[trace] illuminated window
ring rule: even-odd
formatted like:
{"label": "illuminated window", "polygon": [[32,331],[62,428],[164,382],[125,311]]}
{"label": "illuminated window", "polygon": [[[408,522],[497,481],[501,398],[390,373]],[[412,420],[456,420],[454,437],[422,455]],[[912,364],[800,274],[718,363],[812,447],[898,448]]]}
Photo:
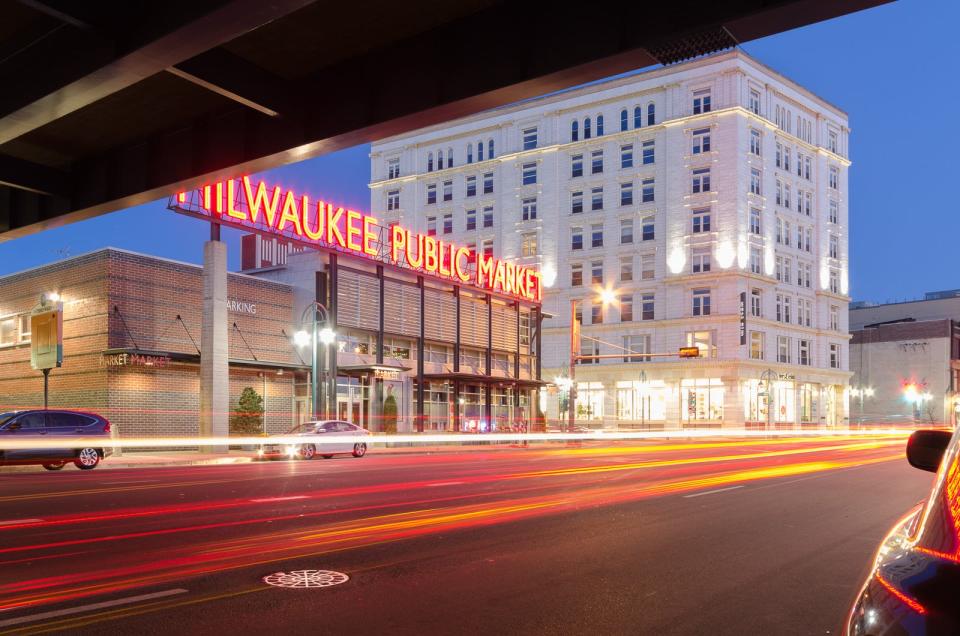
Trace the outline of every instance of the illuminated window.
{"label": "illuminated window", "polygon": [[692,290],[692,316],[706,316],[711,314],[711,290],[706,288]]}
{"label": "illuminated window", "polygon": [[654,202],[655,198],[655,178],[649,178],[642,181],[641,198],[642,203]]}
{"label": "illuminated window", "polygon": [[388,179],[394,179],[400,177],[400,163],[399,159],[391,159],[387,161],[388,173]]}
{"label": "illuminated window", "polygon": [[31,314],[24,314],[19,317],[19,324],[20,330],[19,339],[20,343],[30,341],[31,337]]}
{"label": "illuminated window", "polygon": [[830,368],[840,368],[840,345],[833,343],[829,344],[829,364]]}
{"label": "illuminated window", "polygon": [[754,246],[750,248],[750,271],[755,274],[762,274],[763,259],[762,248]]}
{"label": "illuminated window", "polygon": [[600,187],[596,187],[591,190],[591,210],[594,211],[603,210],[603,188],[601,185]]}
{"label": "illuminated window", "polygon": [[711,231],[711,219],[710,208],[702,208],[692,210],[692,233],[702,233]]}
{"label": "illuminated window", "polygon": [[521,249],[521,255],[524,257],[532,257],[538,255],[538,247],[537,232],[531,232],[522,234]]}
{"label": "illuminated window", "polygon": [[711,271],[711,256],[709,248],[694,249],[691,255],[691,261],[692,273],[705,273]]}
{"label": "illuminated window", "polygon": [[536,220],[537,216],[537,200],[536,196],[531,198],[526,198],[522,200],[522,221]]}
{"label": "illuminated window", "polygon": [[537,184],[537,165],[534,161],[533,163],[527,163],[522,165],[522,184],[525,185]]}
{"label": "illuminated window", "polygon": [[583,267],[581,263],[571,264],[571,286],[576,287],[582,286],[583,282]]}
{"label": "illuminated window", "polygon": [[466,197],[472,197],[476,196],[477,192],[477,179],[475,175],[471,175],[466,177]]}
{"label": "illuminated window", "polygon": [[476,230],[477,224],[477,217],[475,209],[466,210],[466,230]]}
{"label": "illuminated window", "polygon": [[693,114],[700,114],[710,112],[711,108],[711,94],[710,89],[704,89],[693,92]]}
{"label": "illuminated window", "polygon": [[598,304],[593,304],[591,307],[591,324],[599,324],[603,323],[603,309],[602,305]]}
{"label": "illuminated window", "polygon": [[777,336],[777,362],[782,363],[791,363],[790,348],[790,338],[786,336]]}
{"label": "illuminated window", "polygon": [[596,124],[597,136],[603,136],[604,132],[604,119],[603,115],[597,115],[596,120]]}
{"label": "illuminated window", "polygon": [[649,165],[655,163],[655,142],[651,140],[643,142],[642,147],[642,161],[643,165]]}
{"label": "illuminated window", "polygon": [[633,167],[633,144],[627,144],[621,146],[621,169],[627,169]]}
{"label": "illuminated window", "polygon": [[655,278],[655,258],[654,254],[645,254],[640,257],[641,280],[650,280]]}
{"label": "illuminated window", "polygon": [[603,150],[594,150],[591,155],[592,162],[591,167],[591,174],[601,174],[603,171]]}
{"label": "illuminated window", "polygon": [[620,318],[621,322],[633,322],[633,297],[630,293],[625,295],[620,295],[619,298]]}
{"label": "illuminated window", "polygon": [[494,226],[494,221],[493,206],[488,206],[483,208],[483,228],[490,228]]}
{"label": "illuminated window", "polygon": [[522,130],[523,140],[523,150],[527,150],[536,149],[538,142],[538,129],[535,127]]}
{"label": "illuminated window", "polygon": [[762,291],[756,287],[751,290],[751,316],[756,317],[762,317]]}
{"label": "illuminated window", "polygon": [[710,192],[710,168],[701,168],[692,171],[691,189],[692,193]]}
{"label": "illuminated window", "polygon": [[711,150],[711,140],[710,127],[692,130],[692,154],[700,154],[708,152]]}
{"label": "illuminated window", "polygon": [[622,256],[620,259],[620,267],[619,280],[622,282],[628,282],[633,280],[633,256]]}
{"label": "illuminated window", "polygon": [[620,183],[620,190],[621,206],[627,206],[633,204],[633,182],[628,182],[626,183]]}
{"label": "illuminated window", "polygon": [[633,244],[633,219],[628,218],[626,219],[621,219],[620,224],[620,243],[625,245],[626,244]]}
{"label": "illuminated window", "polygon": [[19,340],[17,329],[18,329],[18,321],[16,316],[13,316],[0,320],[0,346],[11,345],[16,344]]}
{"label": "illuminated window", "polygon": [[709,358],[715,358],[717,355],[717,349],[715,341],[715,332],[709,331],[695,331],[686,333],[686,342],[685,346],[693,347],[697,347],[700,353],[700,357]]}
{"label": "illuminated window", "polygon": [[764,360],[764,332],[750,331],[750,359],[759,360]]}
{"label": "illuminated window", "polygon": [[427,187],[427,195],[426,204],[435,204],[437,201],[437,184],[429,184]]}
{"label": "illuminated window", "polygon": [[577,214],[582,213],[583,209],[583,195],[582,191],[572,192],[571,203],[571,214]]}
{"label": "illuminated window", "polygon": [[571,178],[581,177],[583,174],[583,154],[578,154],[571,157]]}
{"label": "illuminated window", "polygon": [[400,207],[400,190],[392,190],[387,192],[387,210],[390,211],[398,210]]}
{"label": "illuminated window", "polygon": [[437,233],[437,218],[434,216],[430,216],[426,218],[427,226],[427,232],[428,236],[435,236]]}

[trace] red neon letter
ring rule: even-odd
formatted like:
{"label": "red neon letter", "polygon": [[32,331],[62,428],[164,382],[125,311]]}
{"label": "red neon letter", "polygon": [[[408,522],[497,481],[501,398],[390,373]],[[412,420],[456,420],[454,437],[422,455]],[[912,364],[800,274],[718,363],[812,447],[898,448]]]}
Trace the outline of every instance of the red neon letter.
{"label": "red neon letter", "polygon": [[248,220],[247,214],[243,211],[235,209],[235,181],[232,179],[227,182],[227,202],[226,211],[228,216],[244,221]]}
{"label": "red neon letter", "polygon": [[287,191],[284,201],[278,228],[278,232],[283,232],[285,226],[288,220],[293,223],[295,232],[298,236],[303,236],[303,230],[301,225],[299,211],[297,202],[292,191]]}
{"label": "red neon letter", "polygon": [[505,282],[505,263],[501,260],[497,260],[492,288],[495,292],[499,288],[500,291],[506,291]]}
{"label": "red neon letter", "polygon": [[493,290],[494,274],[494,258],[488,257],[482,253],[477,253],[477,265],[476,278],[478,286]]}
{"label": "red neon letter", "polygon": [[423,266],[428,272],[437,273],[438,263],[437,240],[430,236],[427,236],[424,240],[425,244],[424,255],[424,261]]}
{"label": "red neon letter", "polygon": [[398,225],[394,225],[391,229],[391,258],[394,263],[399,263],[401,254],[407,243],[407,233],[403,228]]}
{"label": "red neon letter", "polygon": [[424,236],[421,234],[417,234],[417,249],[416,258],[413,257],[412,248],[413,247],[408,237],[405,248],[405,254],[407,263],[412,267],[418,269],[423,266],[424,256]]}
{"label": "red neon letter", "polygon": [[[456,254],[453,258],[453,264],[456,275],[459,279],[465,283],[469,281],[469,273],[468,269],[470,260],[471,253],[469,249],[465,247],[461,247],[456,250]],[[461,258],[462,258],[466,261],[461,267]]]}
{"label": "red neon letter", "polygon": [[371,227],[377,224],[377,220],[371,216],[363,216],[363,252],[367,255],[374,257],[378,256],[378,253],[374,243],[377,239],[377,235]]}
{"label": "red neon letter", "polygon": [[280,187],[274,187],[272,196],[268,202],[266,191],[266,187],[262,181],[258,183],[255,195],[251,187],[250,178],[244,175],[243,180],[245,197],[250,211],[250,220],[255,223],[259,222],[261,206],[263,206],[267,227],[272,229],[275,224],[277,207],[279,203],[280,193]]}
{"label": "red neon letter", "polygon": [[355,240],[360,238],[362,234],[362,228],[359,223],[362,218],[361,214],[352,210],[348,210],[346,223],[347,241],[347,248],[355,252],[362,252],[361,244]]}
{"label": "red neon letter", "polygon": [[339,227],[340,220],[344,213],[344,208],[338,206],[335,213],[332,205],[328,205],[326,209],[326,220],[327,238],[326,242],[331,245],[337,244],[341,247],[346,247],[346,243],[344,236]]}

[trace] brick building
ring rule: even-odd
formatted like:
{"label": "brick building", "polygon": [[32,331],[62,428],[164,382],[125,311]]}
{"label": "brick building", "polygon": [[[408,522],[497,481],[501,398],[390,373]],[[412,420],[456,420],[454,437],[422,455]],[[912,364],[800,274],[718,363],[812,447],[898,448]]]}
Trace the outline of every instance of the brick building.
{"label": "brick building", "polygon": [[[34,407],[43,404],[43,375],[30,367],[29,313],[43,293],[58,292],[64,305],[63,366],[50,373],[50,406],[87,409],[102,413],[116,425],[123,436],[194,436],[198,433],[200,336],[202,297],[202,270],[199,266],[108,248],[0,278],[0,409]],[[290,285],[239,274],[228,274],[230,407],[235,409],[244,387],[251,387],[265,398],[265,427],[268,432],[286,432],[300,413],[309,413],[308,367],[290,343],[293,291]]]}

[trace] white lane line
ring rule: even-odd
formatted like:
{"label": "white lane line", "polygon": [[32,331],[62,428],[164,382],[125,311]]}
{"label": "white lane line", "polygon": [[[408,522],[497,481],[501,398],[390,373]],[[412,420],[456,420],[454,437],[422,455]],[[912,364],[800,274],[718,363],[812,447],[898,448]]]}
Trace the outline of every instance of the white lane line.
{"label": "white lane line", "polygon": [[34,518],[28,519],[20,519],[4,521],[0,521],[0,526],[18,525],[20,524],[35,523],[42,522],[45,520]]}
{"label": "white lane line", "polygon": [[466,482],[458,481],[452,481],[450,482],[446,482],[427,484],[426,487],[437,487],[457,485],[460,485]]}
{"label": "white lane line", "polygon": [[158,592],[79,606],[13,618],[0,621],[0,627],[5,627],[79,613],[111,607],[187,593],[186,589],[177,588]]}
{"label": "white lane line", "polygon": [[303,495],[301,496],[295,496],[277,497],[256,499],[252,499],[249,501],[259,503],[269,502],[286,501],[293,500],[306,499],[310,497]]}
{"label": "white lane line", "polygon": [[133,484],[152,483],[156,483],[162,480],[129,480],[127,481],[122,481],[100,482],[104,485],[122,485]]}
{"label": "white lane line", "polygon": [[684,498],[691,498],[733,490],[743,488],[742,484],[737,486],[734,486],[718,489],[701,492],[687,495],[684,495]]}

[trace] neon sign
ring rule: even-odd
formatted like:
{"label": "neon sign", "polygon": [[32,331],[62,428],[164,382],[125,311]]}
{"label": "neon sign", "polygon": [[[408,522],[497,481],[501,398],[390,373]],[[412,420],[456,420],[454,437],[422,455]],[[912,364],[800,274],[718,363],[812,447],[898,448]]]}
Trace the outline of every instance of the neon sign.
{"label": "neon sign", "polygon": [[387,228],[380,225],[375,217],[319,200],[312,202],[309,196],[276,186],[270,187],[263,181],[255,182],[245,176],[204,186],[196,190],[177,194],[168,207],[177,212],[214,219],[223,224],[245,230],[278,235],[305,243],[316,248],[338,251],[411,269],[462,284],[469,284],[485,290],[533,302],[542,301],[542,277],[538,270],[472,251],[468,248],[395,225]]}

